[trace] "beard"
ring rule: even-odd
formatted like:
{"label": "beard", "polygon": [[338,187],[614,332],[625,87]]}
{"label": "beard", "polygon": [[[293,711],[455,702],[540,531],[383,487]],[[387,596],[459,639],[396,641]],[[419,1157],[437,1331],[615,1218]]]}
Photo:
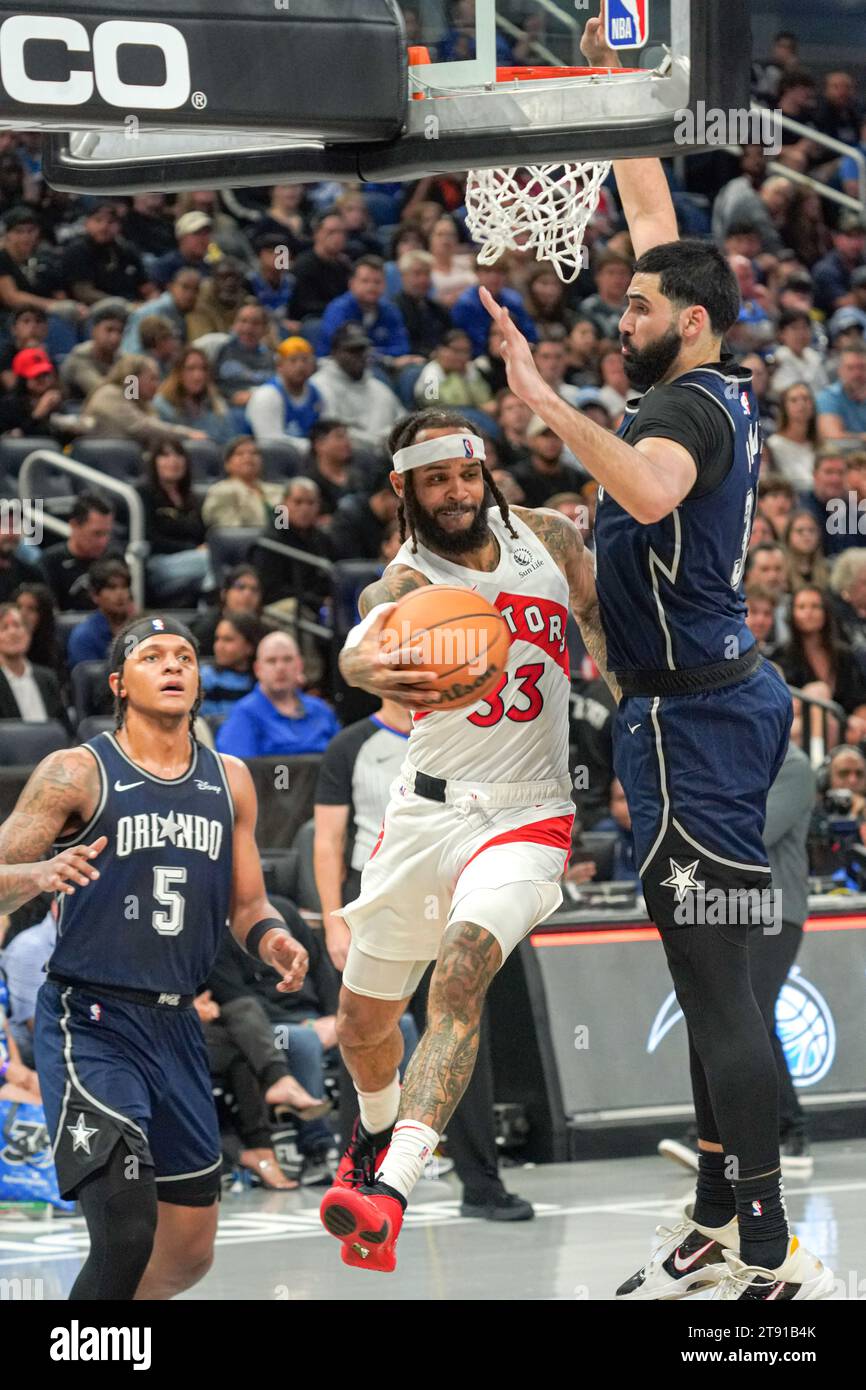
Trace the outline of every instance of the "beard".
{"label": "beard", "polygon": [[629,382],[637,389],[644,391],[655,385],[665,377],[681,351],[682,345],[682,336],[673,326],[661,336],[641,350],[631,347],[629,335],[623,335],[623,344],[626,349],[624,356],[624,369]]}
{"label": "beard", "polygon": [[481,548],[488,540],[491,534],[487,517],[487,511],[490,501],[487,495],[479,509],[468,507],[459,509],[466,514],[475,512],[473,522],[463,530],[451,531],[441,526],[435,516],[422,508],[414,497],[413,516],[416,534],[427,548],[445,555],[458,556]]}

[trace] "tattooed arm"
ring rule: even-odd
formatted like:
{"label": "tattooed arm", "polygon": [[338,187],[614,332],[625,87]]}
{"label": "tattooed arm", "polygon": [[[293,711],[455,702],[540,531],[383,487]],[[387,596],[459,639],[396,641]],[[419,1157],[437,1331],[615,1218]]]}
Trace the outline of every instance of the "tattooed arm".
{"label": "tattooed arm", "polygon": [[[382,629],[391,612],[383,611],[365,633],[360,643],[341,652],[339,659],[339,668],[347,684],[363,689],[383,699],[391,699],[410,709],[427,709],[439,701],[438,692],[430,690],[428,683],[432,676],[431,672],[418,669],[417,665],[404,670],[399,664],[399,652],[384,652],[380,639]],[[392,606],[408,593],[431,582],[410,567],[400,565],[390,568],[382,578],[367,587],[360,596],[359,609],[363,620],[380,605]]]}
{"label": "tattooed arm", "polygon": [[90,820],[99,802],[100,781],[96,760],[85,747],[53,752],[36,767],[11,814],[0,829],[0,912],[9,913],[39,894],[45,892],[75,893],[74,885],[85,886],[100,874],[89,862],[106,846],[105,836],[88,845],[78,845],[47,861],[43,859],[59,835],[72,833]]}
{"label": "tattooed arm", "polygon": [[606,642],[601,621],[592,557],[586,548],[579,530],[567,517],[551,509],[528,509],[513,506],[512,511],[532,529],[559,566],[569,584],[571,610],[578,623],[586,648],[618,703],[621,698],[621,692],[615,677],[608,671]]}

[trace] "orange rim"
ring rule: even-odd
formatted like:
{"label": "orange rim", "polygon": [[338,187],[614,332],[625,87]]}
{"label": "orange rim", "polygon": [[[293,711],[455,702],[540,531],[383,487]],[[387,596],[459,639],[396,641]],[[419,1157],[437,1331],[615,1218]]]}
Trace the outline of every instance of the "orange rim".
{"label": "orange rim", "polygon": [[565,67],[518,66],[497,68],[497,82],[520,81],[528,81],[596,76],[600,75],[612,76],[647,71],[647,69],[631,68],[579,67]]}

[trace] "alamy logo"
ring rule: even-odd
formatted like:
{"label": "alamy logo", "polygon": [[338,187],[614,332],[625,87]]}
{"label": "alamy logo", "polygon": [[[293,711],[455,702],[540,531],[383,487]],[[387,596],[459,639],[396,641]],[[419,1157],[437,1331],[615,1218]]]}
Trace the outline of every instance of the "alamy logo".
{"label": "alamy logo", "polygon": [[134,1370],[148,1370],[151,1365],[151,1329],[147,1327],[98,1327],[82,1326],[77,1319],[73,1319],[69,1327],[55,1327],[51,1333],[50,1357],[54,1361],[132,1361]]}
{"label": "alamy logo", "polygon": [[[0,27],[0,80],[8,98],[26,105],[81,106],[93,100],[95,90],[106,104],[125,110],[176,110],[190,98],[191,84],[189,53],[185,37],[176,27],[164,23],[115,19],[98,24],[91,37],[81,22],[67,18],[17,14],[8,18]],[[142,85],[126,83],[119,74],[119,52],[123,47],[158,48],[164,57],[165,79],[161,85]],[[38,68],[34,50],[39,44],[63,44],[70,58],[90,54],[89,70],[70,65],[66,79],[50,80],[32,75]]]}

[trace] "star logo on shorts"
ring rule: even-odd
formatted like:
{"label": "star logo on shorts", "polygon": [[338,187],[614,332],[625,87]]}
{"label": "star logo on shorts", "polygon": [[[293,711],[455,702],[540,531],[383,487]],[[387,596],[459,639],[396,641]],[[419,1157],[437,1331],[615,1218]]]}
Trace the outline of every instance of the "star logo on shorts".
{"label": "star logo on shorts", "polygon": [[661,886],[666,886],[671,888],[675,891],[677,902],[682,903],[687,892],[691,890],[703,890],[705,887],[704,883],[696,881],[695,873],[699,866],[699,861],[695,861],[687,866],[682,866],[670,857],[671,876],[666,880],[661,881]]}
{"label": "star logo on shorts", "polygon": [[90,1142],[90,1137],[98,1132],[97,1128],[87,1128],[83,1112],[79,1114],[78,1119],[75,1125],[66,1127],[73,1140],[73,1153],[82,1148],[87,1155],[91,1155]]}

